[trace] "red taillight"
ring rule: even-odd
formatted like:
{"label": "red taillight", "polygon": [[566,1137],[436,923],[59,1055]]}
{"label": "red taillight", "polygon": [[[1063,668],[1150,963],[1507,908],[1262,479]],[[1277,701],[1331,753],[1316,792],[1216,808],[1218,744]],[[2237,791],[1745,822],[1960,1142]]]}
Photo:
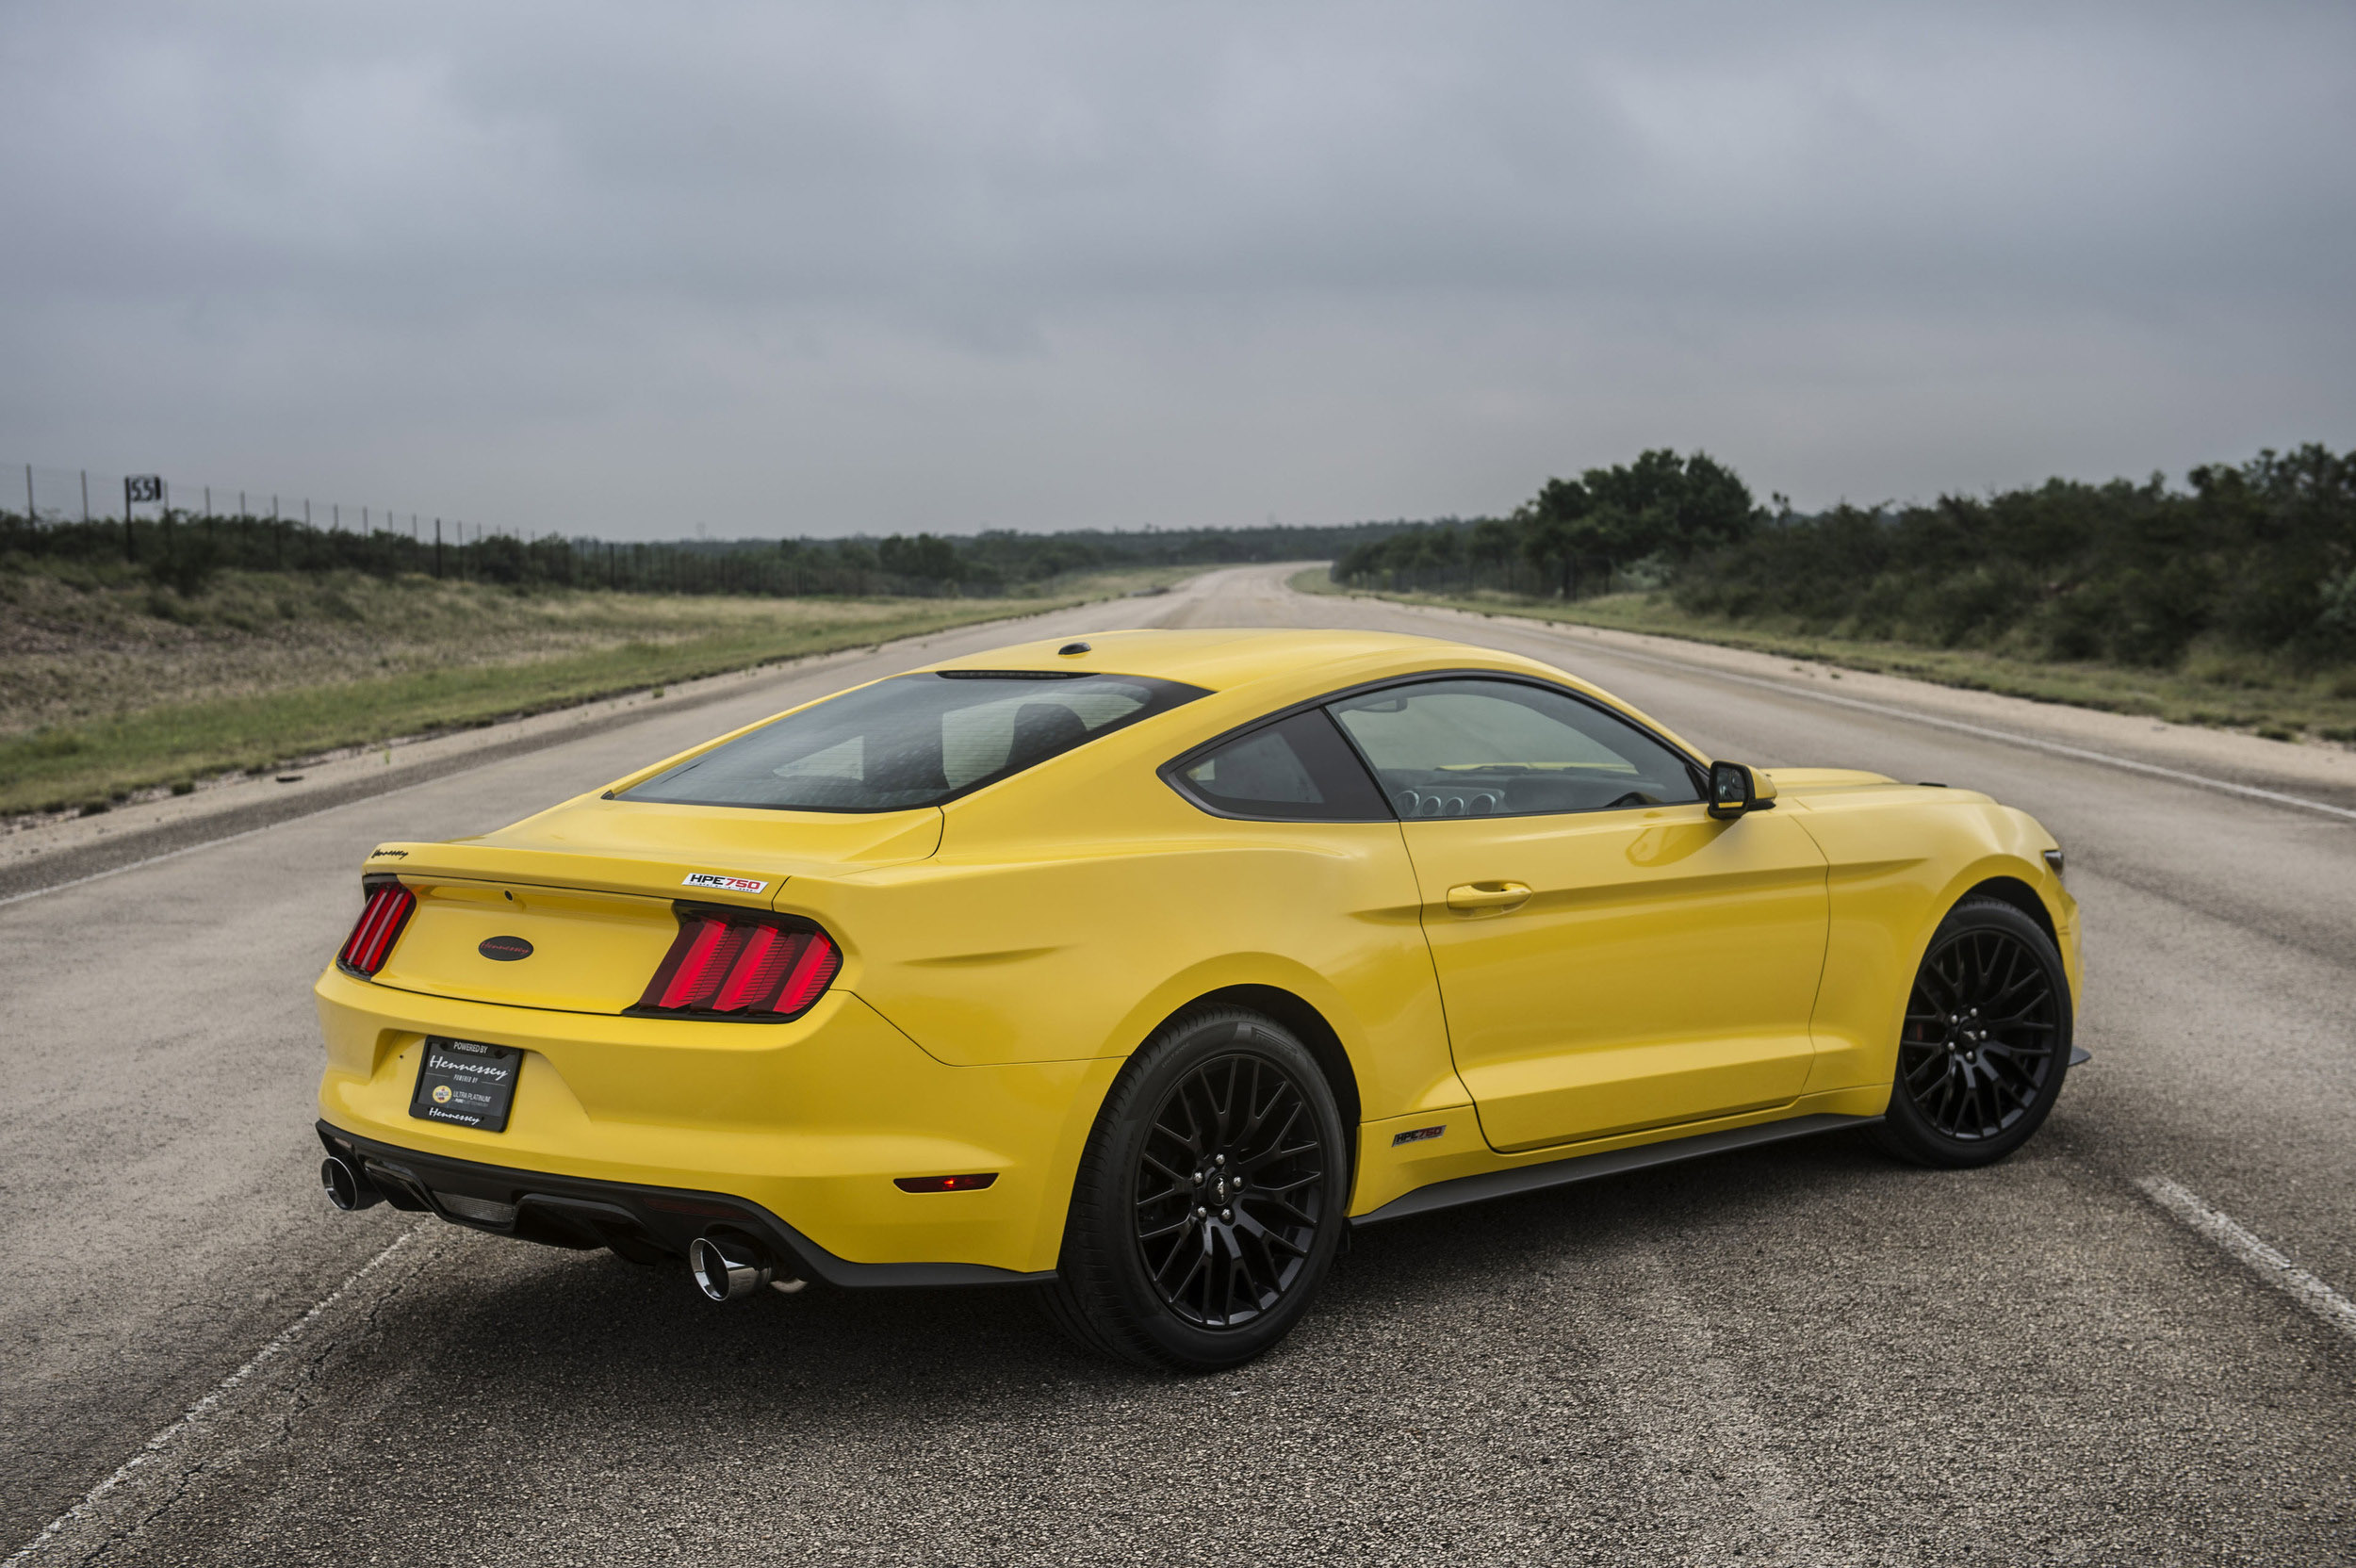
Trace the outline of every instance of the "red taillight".
{"label": "red taillight", "polygon": [[700,908],[680,910],[680,931],[634,1010],[772,1020],[800,1014],[822,996],[841,968],[841,953],[824,932],[761,916]]}
{"label": "red taillight", "polygon": [[379,972],[416,906],[415,894],[396,881],[369,884],[363,911],[338,955],[337,964],[346,971],[366,977]]}

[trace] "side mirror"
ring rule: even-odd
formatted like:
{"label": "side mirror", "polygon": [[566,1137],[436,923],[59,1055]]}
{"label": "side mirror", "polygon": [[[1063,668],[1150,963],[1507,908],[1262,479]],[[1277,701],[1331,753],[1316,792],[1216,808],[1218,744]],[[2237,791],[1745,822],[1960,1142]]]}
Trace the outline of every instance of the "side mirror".
{"label": "side mirror", "polygon": [[1710,765],[1708,814],[1713,818],[1733,819],[1752,810],[1773,808],[1776,794],[1772,779],[1743,763],[1718,760]]}

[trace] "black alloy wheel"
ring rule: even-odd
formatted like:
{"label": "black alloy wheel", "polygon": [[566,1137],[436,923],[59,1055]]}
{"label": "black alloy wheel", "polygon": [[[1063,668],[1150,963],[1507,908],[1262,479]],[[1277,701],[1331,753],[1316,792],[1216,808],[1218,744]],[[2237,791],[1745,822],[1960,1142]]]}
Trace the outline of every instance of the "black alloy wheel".
{"label": "black alloy wheel", "polygon": [[2066,974],[2054,945],[2034,920],[2008,903],[1982,897],[1964,900],[1943,922],[1925,953],[1907,1003],[1890,1110],[1879,1130],[1884,1146],[1920,1163],[1955,1167],[1991,1163],[2024,1143],[2050,1112],[2068,1068],[2072,1018]]}
{"label": "black alloy wheel", "polygon": [[1208,1371],[1247,1362],[1281,1339],[1306,1308],[1338,1250],[1348,1195],[1348,1145],[1333,1092],[1316,1058],[1281,1023],[1244,1009],[1221,1008],[1181,1017],[1163,1028],[1134,1055],[1109,1093],[1082,1160],[1056,1282],[1045,1296],[1050,1316],[1088,1348],[1139,1364]]}
{"label": "black alloy wheel", "polygon": [[1319,1226],[1324,1171],[1334,1153],[1323,1146],[1301,1088],[1274,1062],[1260,1054],[1235,1054],[1212,1057],[1171,1086],[1151,1122],[1136,1169],[1135,1234],[1149,1278],[1169,1310],[1199,1329],[1233,1330],[1273,1309],[1302,1274]]}

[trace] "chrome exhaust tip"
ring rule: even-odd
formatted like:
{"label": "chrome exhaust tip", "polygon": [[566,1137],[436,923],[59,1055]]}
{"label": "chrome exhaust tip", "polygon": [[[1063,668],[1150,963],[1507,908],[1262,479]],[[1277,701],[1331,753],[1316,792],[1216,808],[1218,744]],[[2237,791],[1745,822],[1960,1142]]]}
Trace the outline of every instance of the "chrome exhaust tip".
{"label": "chrome exhaust tip", "polygon": [[725,1302],[748,1297],[771,1283],[774,1270],[765,1256],[750,1243],[732,1236],[706,1235],[695,1238],[689,1246],[689,1265],[698,1289],[712,1302]]}
{"label": "chrome exhaust tip", "polygon": [[339,1211],[353,1212],[369,1208],[384,1200],[382,1193],[354,1167],[340,1157],[330,1155],[323,1160],[320,1169],[321,1184],[329,1201]]}

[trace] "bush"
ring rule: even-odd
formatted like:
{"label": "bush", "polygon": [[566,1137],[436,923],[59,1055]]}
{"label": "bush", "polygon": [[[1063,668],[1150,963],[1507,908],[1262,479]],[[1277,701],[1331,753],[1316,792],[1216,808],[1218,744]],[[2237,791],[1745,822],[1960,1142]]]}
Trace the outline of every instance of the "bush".
{"label": "bush", "polygon": [[1944,645],[2021,645],[2045,657],[2172,668],[2197,640],[2211,634],[2232,647],[2316,664],[2356,655],[2356,459],[2310,445],[2285,456],[2269,451],[2238,467],[2196,467],[2185,491],[2169,490],[2161,480],[2096,485],[2062,481],[1979,499],[1948,496],[1928,506],[1870,511],[1844,506],[1815,517],[1791,518],[1693,562],[1673,585],[1677,603],[1694,613],[1731,617],[1786,616],[1816,629]]}

